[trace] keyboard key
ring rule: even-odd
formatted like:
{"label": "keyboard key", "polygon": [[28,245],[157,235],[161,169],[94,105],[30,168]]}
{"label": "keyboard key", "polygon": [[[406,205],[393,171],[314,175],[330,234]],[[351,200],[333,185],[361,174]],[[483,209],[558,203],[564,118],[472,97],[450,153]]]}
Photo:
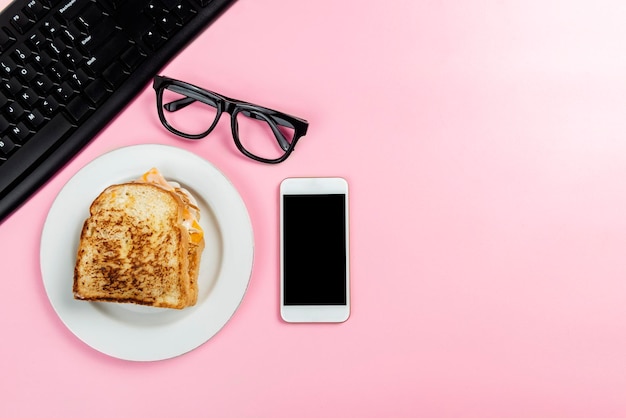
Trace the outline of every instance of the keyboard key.
{"label": "keyboard key", "polygon": [[129,47],[125,52],[121,54],[120,58],[122,62],[126,67],[128,69],[132,70],[136,69],[145,58],[145,55],[141,53],[141,52],[137,46],[133,45],[133,46]]}
{"label": "keyboard key", "polygon": [[28,38],[28,42],[31,48],[35,49],[39,49],[42,46],[46,44],[46,38],[43,34],[39,32],[35,32]]}
{"label": "keyboard key", "polygon": [[153,20],[157,20],[164,16],[168,13],[168,10],[161,4],[157,2],[152,2],[144,9],[144,13],[148,16],[152,18]]}
{"label": "keyboard key", "polygon": [[49,54],[44,51],[39,52],[35,53],[34,52],[32,60],[39,69],[42,70],[46,69],[53,61]]}
{"label": "keyboard key", "polygon": [[[130,1],[122,2],[118,2],[114,15],[113,15],[116,20],[123,27],[128,27],[132,28],[135,23],[137,18],[142,15],[143,11],[147,6],[147,2],[141,1],[134,1]],[[130,22],[134,22],[131,25]]]}
{"label": "keyboard key", "polygon": [[143,42],[152,50],[154,51],[166,42],[166,38],[161,35],[157,30],[153,29],[147,32],[142,38]]}
{"label": "keyboard key", "polygon": [[49,77],[45,75],[40,75],[42,76],[37,77],[34,82],[34,87],[36,88],[38,92],[43,94],[44,95],[48,93],[54,86],[54,84],[50,79]]}
{"label": "keyboard key", "polygon": [[89,80],[89,78],[85,71],[79,68],[76,72],[72,73],[69,79],[70,82],[76,90],[81,91],[82,91],[87,84]]}
{"label": "keyboard key", "polygon": [[25,7],[23,11],[34,20],[38,20],[47,14],[47,10],[40,1],[36,0],[29,0]]}
{"label": "keyboard key", "polygon": [[11,78],[7,80],[2,81],[1,85],[4,91],[11,96],[15,95],[21,90],[22,86],[18,79],[14,77]]}
{"label": "keyboard key", "polygon": [[79,29],[77,29],[74,25],[70,25],[70,26],[61,30],[61,34],[67,45],[75,45],[77,39],[82,36],[82,34]]}
{"label": "keyboard key", "polygon": [[31,81],[37,76],[37,73],[34,67],[30,64],[27,64],[23,67],[18,68],[17,74],[22,80],[28,84]]}
{"label": "keyboard key", "polygon": [[53,115],[59,107],[59,104],[55,98],[50,95],[43,99],[43,100],[40,107],[44,113],[48,115],[49,116]]}
{"label": "keyboard key", "polygon": [[66,45],[61,38],[57,37],[58,38],[54,38],[51,42],[49,41],[47,45],[48,46],[48,50],[54,58],[55,55],[56,56],[60,56],[62,53],[67,47]]}
{"label": "keyboard key", "polygon": [[103,18],[103,14],[101,10],[96,7],[90,7],[82,14],[78,17],[76,21],[78,25],[82,27],[85,31],[89,32],[90,30],[101,22]]}
{"label": "keyboard key", "polygon": [[121,35],[111,38],[109,43],[108,42],[103,45],[92,54],[91,57],[87,58],[84,67],[90,71],[94,75],[99,75],[107,68],[110,63],[116,59],[124,51],[128,48],[129,44],[128,40]]}
{"label": "keyboard key", "polygon": [[17,125],[10,128],[9,132],[14,141],[19,144],[23,144],[30,135],[30,131],[23,122],[18,122]]}
{"label": "keyboard key", "polygon": [[60,85],[55,88],[55,93],[60,102],[64,103],[68,102],[70,98],[72,98],[74,94],[74,90],[73,89],[68,82],[62,82]]}
{"label": "keyboard key", "polygon": [[67,67],[60,62],[55,62],[46,69],[48,74],[54,82],[59,82],[64,79],[68,71]]}
{"label": "keyboard key", "polygon": [[65,109],[68,114],[73,121],[77,123],[81,121],[90,113],[90,109],[88,104],[81,96],[77,96],[67,105]]}
{"label": "keyboard key", "polygon": [[33,107],[37,102],[39,100],[39,96],[37,94],[32,88],[28,87],[20,92],[18,97],[24,106],[29,109]]}
{"label": "keyboard key", "polygon": [[116,62],[107,67],[103,72],[103,77],[108,84],[114,88],[118,86],[123,80],[126,76],[120,63]]}
{"label": "keyboard key", "polygon": [[45,118],[41,112],[37,109],[33,109],[32,111],[27,113],[25,117],[26,122],[34,129],[38,128],[45,122]]}
{"label": "keyboard key", "polygon": [[87,98],[95,105],[100,104],[105,98],[109,94],[106,87],[105,82],[101,79],[96,79],[90,84],[85,88],[84,92]]}
{"label": "keyboard key", "polygon": [[68,49],[62,54],[62,58],[66,65],[70,67],[75,68],[80,65],[84,58],[82,54],[78,50],[74,49]]}
{"label": "keyboard key", "polygon": [[194,9],[185,2],[181,2],[181,3],[175,6],[172,11],[179,19],[179,20],[183,22],[187,22],[193,18],[196,13],[195,9]]}
{"label": "keyboard key", "polygon": [[44,21],[41,26],[41,31],[44,36],[51,39],[52,38],[61,30],[61,25],[57,20],[53,19],[49,19],[49,20]]}
{"label": "keyboard key", "polygon": [[11,102],[6,106],[4,110],[4,114],[11,120],[13,121],[17,121],[24,113],[24,109],[23,108],[19,103],[15,102]]}
{"label": "keyboard key", "polygon": [[21,46],[17,48],[16,48],[12,55],[17,60],[21,62],[25,62],[26,61],[31,57],[32,53],[26,46]]}
{"label": "keyboard key", "polygon": [[87,2],[83,1],[68,1],[65,6],[61,7],[57,16],[62,20],[66,22],[70,22],[76,18],[80,15],[82,10],[87,6]]}
{"label": "keyboard key", "polygon": [[116,31],[115,25],[109,20],[98,26],[96,26],[90,33],[79,36],[77,44],[80,46],[81,50],[87,53],[95,52],[100,46],[110,41],[113,35]]}
{"label": "keyboard key", "polygon": [[9,122],[4,116],[0,115],[0,132],[3,132],[9,128],[10,124]]}
{"label": "keyboard key", "polygon": [[3,56],[0,60],[0,73],[4,75],[8,75],[13,73],[16,70],[17,66],[15,62],[8,56]]}
{"label": "keyboard key", "polygon": [[137,24],[133,25],[131,29],[128,28],[124,31],[129,34],[130,37],[134,39],[138,39],[149,30],[154,26],[153,20],[144,15],[136,16]]}
{"label": "keyboard key", "polygon": [[15,144],[11,139],[6,136],[5,136],[0,139],[0,155],[6,156],[10,154],[13,149],[15,148]]}
{"label": "keyboard key", "polygon": [[13,26],[19,33],[23,34],[32,27],[34,22],[30,20],[23,12],[18,12],[11,17],[10,21]]}
{"label": "keyboard key", "polygon": [[15,42],[15,38],[7,28],[2,28],[2,30],[0,30],[0,52],[4,52],[5,51]]}
{"label": "keyboard key", "polygon": [[176,21],[172,16],[166,16],[168,15],[161,17],[157,22],[157,24],[163,33],[168,37],[178,28]]}

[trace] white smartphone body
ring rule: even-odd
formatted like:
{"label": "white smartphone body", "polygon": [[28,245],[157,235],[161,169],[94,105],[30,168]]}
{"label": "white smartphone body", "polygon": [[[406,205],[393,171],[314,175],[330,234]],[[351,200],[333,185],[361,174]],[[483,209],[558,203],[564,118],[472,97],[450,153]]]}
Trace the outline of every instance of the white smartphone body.
{"label": "white smartphone body", "polygon": [[288,178],[282,181],[280,187],[280,310],[282,319],[287,322],[345,322],[350,314],[349,224],[348,184],[344,178],[328,177],[326,178]]}

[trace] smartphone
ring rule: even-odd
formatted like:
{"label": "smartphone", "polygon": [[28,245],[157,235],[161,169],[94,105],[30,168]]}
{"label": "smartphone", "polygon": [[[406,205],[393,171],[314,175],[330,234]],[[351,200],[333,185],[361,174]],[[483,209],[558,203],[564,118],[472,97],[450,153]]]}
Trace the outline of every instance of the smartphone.
{"label": "smartphone", "polygon": [[345,179],[336,177],[323,178],[287,178],[280,183],[280,310],[282,319],[287,322],[345,322],[350,314],[349,225],[348,184]]}

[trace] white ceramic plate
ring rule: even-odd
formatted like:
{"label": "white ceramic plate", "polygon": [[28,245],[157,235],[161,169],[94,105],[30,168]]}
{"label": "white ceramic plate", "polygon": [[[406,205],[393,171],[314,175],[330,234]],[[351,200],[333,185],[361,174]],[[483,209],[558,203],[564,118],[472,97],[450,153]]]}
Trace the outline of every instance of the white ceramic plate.
{"label": "white ceramic plate", "polygon": [[[98,157],[83,168],[64,186],[53,203],[43,228],[40,252],[41,271],[45,288],[50,301],[62,321],[77,337],[96,350],[116,358],[139,361],[161,360],[183,354],[196,348],[211,338],[227,323],[238,307],[246,291],[252,270],[254,241],[250,218],[242,198],[227,178],[210,163],[192,153],[178,148],[161,145],[138,145],[118,149]],[[74,265],[82,226],[89,213],[89,206],[99,193],[109,185],[136,179],[152,167],[157,167],[166,179],[177,182],[192,193],[198,202],[201,212],[200,223],[205,232],[206,246],[202,256],[198,280],[199,290],[198,301],[195,306],[180,310],[145,307],[131,304],[79,301],[74,299],[72,290]]]}

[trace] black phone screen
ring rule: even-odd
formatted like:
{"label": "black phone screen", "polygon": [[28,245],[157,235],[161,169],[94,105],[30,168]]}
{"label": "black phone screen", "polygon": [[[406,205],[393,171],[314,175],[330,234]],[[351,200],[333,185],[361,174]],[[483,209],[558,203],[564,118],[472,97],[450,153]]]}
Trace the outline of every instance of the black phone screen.
{"label": "black phone screen", "polygon": [[347,305],[346,282],[347,278],[346,213],[346,194],[309,194],[307,195],[283,195],[283,249],[284,253],[283,264],[284,281],[283,286],[284,305]]}

